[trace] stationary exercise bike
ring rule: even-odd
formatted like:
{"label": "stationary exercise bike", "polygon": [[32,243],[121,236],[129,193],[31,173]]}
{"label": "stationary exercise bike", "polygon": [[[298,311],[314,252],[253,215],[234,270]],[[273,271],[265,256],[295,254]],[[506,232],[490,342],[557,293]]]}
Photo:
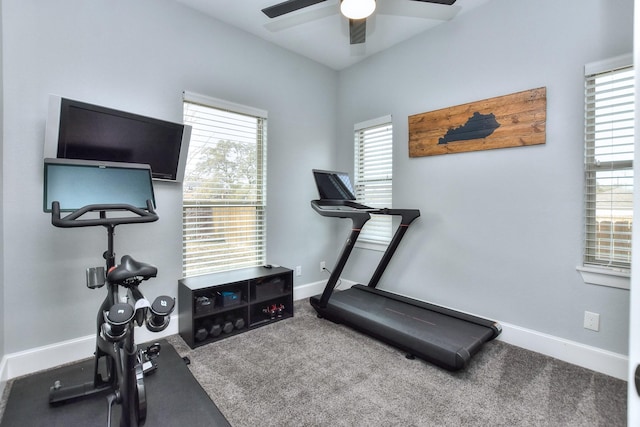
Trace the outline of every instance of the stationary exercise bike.
{"label": "stationary exercise bike", "polygon": [[[53,226],[66,228],[96,226],[105,226],[108,234],[107,249],[104,253],[106,269],[101,267],[87,269],[87,286],[93,289],[100,288],[106,284],[107,294],[97,313],[96,349],[94,355],[94,376],[93,381],[73,386],[63,386],[59,380],[50,388],[49,401],[51,405],[100,393],[107,393],[108,408],[107,427],[111,426],[114,404],[121,406],[120,427],[142,426],[146,420],[147,408],[144,374],[155,371],[157,364],[155,359],[159,354],[161,345],[155,344],[140,350],[135,343],[134,334],[135,326],[144,324],[152,332],[159,332],[167,328],[175,303],[175,299],[168,296],[158,296],[151,305],[138,288],[141,283],[157,275],[157,268],[153,265],[137,261],[128,255],[122,256],[120,264],[116,266],[116,256],[114,252],[114,230],[117,225],[152,222],[158,220],[151,200],[147,199],[145,209],[128,204],[90,204],[61,217],[60,201],[44,200],[50,207]],[[67,200],[78,199],[77,175],[67,177],[66,163],[48,158],[45,162],[45,191],[55,193],[60,187],[73,188],[74,192]],[[97,173],[101,177],[116,176],[117,169],[114,173],[100,169],[87,169],[89,174]],[[70,170],[77,173],[82,170],[72,164]],[[131,176],[127,176],[126,185],[134,185]],[[148,183],[143,179],[145,185],[151,186],[150,171],[144,171],[149,174]]]}

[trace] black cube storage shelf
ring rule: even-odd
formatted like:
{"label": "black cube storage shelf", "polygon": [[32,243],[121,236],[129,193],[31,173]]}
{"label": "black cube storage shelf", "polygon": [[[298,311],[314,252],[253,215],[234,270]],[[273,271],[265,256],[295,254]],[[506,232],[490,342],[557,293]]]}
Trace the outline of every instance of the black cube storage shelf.
{"label": "black cube storage shelf", "polygon": [[178,298],[179,328],[180,335],[191,348],[197,347],[293,316],[293,271],[283,267],[253,267],[244,269],[198,276],[179,280]]}

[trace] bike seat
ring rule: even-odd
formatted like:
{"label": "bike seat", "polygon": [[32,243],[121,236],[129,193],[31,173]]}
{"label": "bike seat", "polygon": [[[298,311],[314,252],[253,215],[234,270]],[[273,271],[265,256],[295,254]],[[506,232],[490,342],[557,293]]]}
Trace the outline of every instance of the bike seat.
{"label": "bike seat", "polygon": [[127,286],[127,281],[136,277],[142,277],[142,280],[146,280],[157,275],[157,268],[153,265],[137,261],[128,255],[124,255],[121,259],[121,263],[110,270],[107,275],[107,280],[110,282]]}

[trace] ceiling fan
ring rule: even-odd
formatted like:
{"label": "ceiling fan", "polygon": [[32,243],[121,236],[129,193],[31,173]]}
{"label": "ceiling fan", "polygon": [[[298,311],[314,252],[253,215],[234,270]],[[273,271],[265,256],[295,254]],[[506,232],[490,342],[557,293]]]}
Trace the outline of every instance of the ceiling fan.
{"label": "ceiling fan", "polygon": [[[391,15],[414,16],[444,20],[450,19],[457,14],[459,7],[447,8],[445,6],[452,6],[457,0],[381,0],[379,5],[373,0],[340,0],[340,11],[349,21],[350,44],[360,44],[366,41],[366,19],[378,8],[378,13]],[[270,18],[274,19],[298,10],[321,3],[328,0],[288,0],[263,9],[263,13]],[[329,12],[316,16],[320,17],[338,12],[330,9]],[[292,19],[291,23],[295,25],[303,21]],[[283,27],[273,26],[274,29]]]}

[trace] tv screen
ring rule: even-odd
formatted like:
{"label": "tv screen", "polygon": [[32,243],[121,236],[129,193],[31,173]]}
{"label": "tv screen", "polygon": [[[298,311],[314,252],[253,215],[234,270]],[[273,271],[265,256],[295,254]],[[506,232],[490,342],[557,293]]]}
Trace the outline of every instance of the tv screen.
{"label": "tv screen", "polygon": [[47,158],[44,162],[44,212],[51,212],[53,201],[59,201],[61,211],[70,212],[75,211],[87,205],[100,204],[127,204],[142,209],[147,209],[146,201],[150,200],[155,208],[155,201],[150,168],[146,165],[73,160],[65,159],[51,159]]}
{"label": "tv screen", "polygon": [[50,99],[45,146],[45,157],[145,164],[150,165],[153,179],[182,182],[183,178],[191,130],[190,126],[157,119],[51,95]]}

